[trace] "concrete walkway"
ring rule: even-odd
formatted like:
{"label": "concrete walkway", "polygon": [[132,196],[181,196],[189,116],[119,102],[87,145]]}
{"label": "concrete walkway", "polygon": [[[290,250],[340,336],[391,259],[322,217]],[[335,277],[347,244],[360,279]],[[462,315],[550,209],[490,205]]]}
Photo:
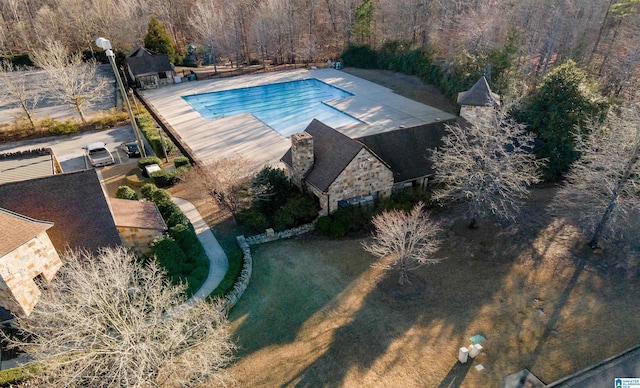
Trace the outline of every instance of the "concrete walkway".
{"label": "concrete walkway", "polygon": [[208,277],[199,290],[185,303],[191,304],[204,299],[211,294],[223,279],[229,267],[228,259],[209,227],[193,204],[181,198],[173,197],[174,201],[191,222],[194,227],[196,234],[202,245],[210,262]]}

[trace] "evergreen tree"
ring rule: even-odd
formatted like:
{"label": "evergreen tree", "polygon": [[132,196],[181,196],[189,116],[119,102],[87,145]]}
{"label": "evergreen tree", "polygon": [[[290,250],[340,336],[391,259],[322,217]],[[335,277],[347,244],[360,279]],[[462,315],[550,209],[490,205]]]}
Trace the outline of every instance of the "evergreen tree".
{"label": "evergreen tree", "polygon": [[144,42],[145,48],[158,53],[167,54],[172,62],[175,62],[176,51],[170,36],[163,25],[153,16],[152,16],[149,23],[147,33],[144,38]]}
{"label": "evergreen tree", "polygon": [[608,107],[608,103],[598,95],[598,85],[589,80],[585,71],[581,69],[572,60],[567,62],[549,71],[544,78],[541,86],[531,95],[523,100],[519,107],[513,112],[517,120],[526,125],[527,129],[535,133],[543,144],[538,151],[538,156],[549,159],[545,173],[547,180],[559,180],[569,167],[580,155],[575,149],[576,131],[582,136],[587,136],[587,125],[592,119],[599,120],[603,119]]}

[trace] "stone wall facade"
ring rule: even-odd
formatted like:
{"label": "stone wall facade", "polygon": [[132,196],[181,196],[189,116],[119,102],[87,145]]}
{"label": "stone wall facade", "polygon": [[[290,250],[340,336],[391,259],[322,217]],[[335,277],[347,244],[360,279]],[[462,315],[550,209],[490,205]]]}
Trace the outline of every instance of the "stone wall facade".
{"label": "stone wall facade", "polygon": [[0,260],[0,305],[18,316],[28,316],[32,311],[40,298],[41,292],[35,280],[39,275],[47,282],[51,281],[62,264],[60,258],[46,232],[42,232],[31,240],[4,256]]}
{"label": "stone wall facade", "polygon": [[308,189],[316,195],[319,199],[322,214],[330,214],[337,210],[339,201],[359,196],[373,195],[375,197],[388,197],[391,193],[394,182],[393,172],[383,163],[376,157],[370,153],[367,149],[363,148],[347,166],[331,185],[327,191],[323,193],[313,186],[308,185]]}
{"label": "stone wall facade", "polygon": [[150,244],[155,239],[163,236],[163,231],[155,229],[136,228],[119,226],[117,228],[124,246],[137,250],[143,254],[147,254],[151,252]]}
{"label": "stone wall facade", "polygon": [[489,126],[493,126],[495,119],[495,110],[492,106],[488,105],[484,106],[479,106],[461,105],[460,116],[467,120],[469,123],[477,125],[484,127]]}

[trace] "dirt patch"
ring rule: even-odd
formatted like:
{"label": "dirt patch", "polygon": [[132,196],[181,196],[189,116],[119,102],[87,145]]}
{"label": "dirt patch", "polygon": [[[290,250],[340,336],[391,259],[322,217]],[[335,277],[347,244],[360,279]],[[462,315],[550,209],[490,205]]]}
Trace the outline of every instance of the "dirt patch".
{"label": "dirt patch", "polygon": [[419,77],[385,70],[364,69],[348,67],[343,69],[345,72],[389,88],[400,95],[430,106],[437,108],[449,113],[458,115],[458,109],[456,105],[439,91],[435,86],[424,83]]}

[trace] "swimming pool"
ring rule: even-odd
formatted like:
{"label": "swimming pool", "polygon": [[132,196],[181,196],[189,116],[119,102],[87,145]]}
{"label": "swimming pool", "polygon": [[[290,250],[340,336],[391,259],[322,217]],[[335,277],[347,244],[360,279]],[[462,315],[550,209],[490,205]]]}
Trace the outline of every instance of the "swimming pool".
{"label": "swimming pool", "polygon": [[183,97],[192,107],[206,119],[213,119],[245,113],[250,113],[260,120],[286,137],[304,130],[309,123],[315,118],[332,127],[337,128],[362,122],[328,105],[326,101],[341,99],[353,96],[353,94],[335,87],[316,79],[301,80],[200,94]]}

